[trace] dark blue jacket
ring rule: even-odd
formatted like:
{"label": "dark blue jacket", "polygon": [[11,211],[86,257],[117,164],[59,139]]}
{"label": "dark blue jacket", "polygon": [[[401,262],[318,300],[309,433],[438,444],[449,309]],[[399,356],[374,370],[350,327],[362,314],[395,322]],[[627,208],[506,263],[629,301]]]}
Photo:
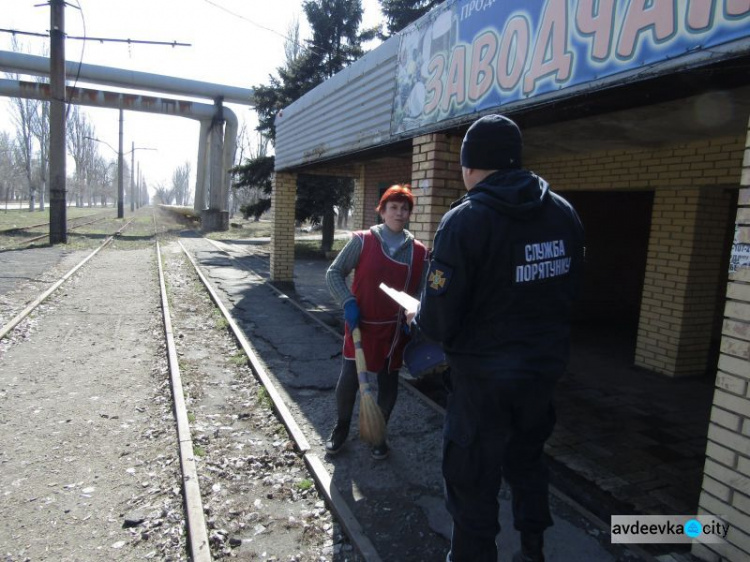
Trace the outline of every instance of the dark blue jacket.
{"label": "dark blue jacket", "polygon": [[539,375],[556,378],[564,373],[569,357],[570,320],[572,306],[580,284],[583,261],[583,227],[575,211],[568,202],[550,190],[547,182],[528,170],[499,170],[478,184],[443,217],[435,236],[429,274],[416,321],[419,328],[427,337],[442,344],[450,365],[459,372],[476,376],[512,378]]}

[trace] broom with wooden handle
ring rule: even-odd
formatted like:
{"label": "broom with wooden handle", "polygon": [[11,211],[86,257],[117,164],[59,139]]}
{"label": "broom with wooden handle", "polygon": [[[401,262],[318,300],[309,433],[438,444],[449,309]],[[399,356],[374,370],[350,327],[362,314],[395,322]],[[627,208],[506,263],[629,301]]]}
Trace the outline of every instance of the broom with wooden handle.
{"label": "broom with wooden handle", "polygon": [[360,394],[359,428],[360,438],[367,443],[373,446],[379,445],[385,442],[386,432],[386,426],[383,414],[376,402],[369,384],[367,366],[362,346],[360,329],[356,326],[352,331],[352,336],[355,348],[355,359],[358,375]]}

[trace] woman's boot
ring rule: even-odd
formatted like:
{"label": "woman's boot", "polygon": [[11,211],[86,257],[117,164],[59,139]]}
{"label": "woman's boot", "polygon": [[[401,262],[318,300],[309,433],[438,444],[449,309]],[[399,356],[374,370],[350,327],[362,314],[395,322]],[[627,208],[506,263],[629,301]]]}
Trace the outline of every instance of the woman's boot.
{"label": "woman's boot", "polygon": [[349,431],[351,420],[342,420],[340,419],[334,427],[330,436],[325,445],[326,454],[335,455],[342,449],[346,441]]}

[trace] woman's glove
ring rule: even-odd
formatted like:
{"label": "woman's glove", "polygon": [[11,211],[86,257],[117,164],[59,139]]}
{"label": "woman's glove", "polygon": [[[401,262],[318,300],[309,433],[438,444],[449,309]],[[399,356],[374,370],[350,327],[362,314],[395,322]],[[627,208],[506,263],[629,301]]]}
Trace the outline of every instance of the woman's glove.
{"label": "woman's glove", "polygon": [[347,301],[343,308],[344,308],[344,319],[350,330],[350,331],[357,327],[359,321],[360,315],[360,311],[355,299]]}

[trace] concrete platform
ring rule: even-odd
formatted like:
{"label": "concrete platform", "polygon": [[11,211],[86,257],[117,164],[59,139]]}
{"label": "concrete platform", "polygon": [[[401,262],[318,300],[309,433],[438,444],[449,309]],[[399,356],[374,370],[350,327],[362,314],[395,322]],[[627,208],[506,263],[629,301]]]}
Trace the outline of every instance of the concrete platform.
{"label": "concrete platform", "polygon": [[[579,325],[574,327],[571,359],[568,372],[559,385],[556,400],[558,421],[554,432],[546,447],[553,486],[608,525],[612,514],[696,515],[702,479],[709,419],[714,387],[714,378],[672,379],[633,366],[635,331],[615,326]],[[330,261],[297,260],[294,273],[295,289],[300,298],[331,314],[336,322],[341,323],[341,314],[329,295],[323,278]],[[685,546],[670,545],[660,548],[651,550],[656,556],[674,551],[685,560],[693,559]]]}
{"label": "concrete platform", "polygon": [[[561,382],[557,398],[558,424],[547,448],[553,476],[553,508],[556,525],[549,532],[549,560],[650,560],[649,554],[639,549],[607,548],[607,528],[611,514],[694,514],[700,489],[709,413],[713,391],[713,380],[672,380],[632,367],[632,342],[626,333],[609,332],[601,327],[580,327],[576,331],[569,373]],[[335,329],[341,326],[341,313],[325,289],[324,272],[330,262],[323,260],[299,260],[295,265],[295,297],[306,304],[313,314]],[[0,290],[5,295],[18,282],[32,280],[69,257],[65,251],[50,251],[29,250],[0,255],[0,266],[5,272],[13,271]],[[517,538],[511,530],[507,501],[503,503],[501,518],[506,535],[501,535],[501,560],[505,560],[517,546]],[[268,267],[267,246],[245,242],[243,246],[257,249],[250,260],[255,271],[267,276]],[[433,525],[447,535],[450,524],[439,499],[431,498],[435,505],[424,508],[434,516]],[[648,551],[664,560],[692,560],[687,551],[671,546]],[[233,275],[224,272],[228,284],[235,282]],[[327,386],[318,381],[314,385],[326,392]],[[326,428],[320,427],[321,442]]]}

